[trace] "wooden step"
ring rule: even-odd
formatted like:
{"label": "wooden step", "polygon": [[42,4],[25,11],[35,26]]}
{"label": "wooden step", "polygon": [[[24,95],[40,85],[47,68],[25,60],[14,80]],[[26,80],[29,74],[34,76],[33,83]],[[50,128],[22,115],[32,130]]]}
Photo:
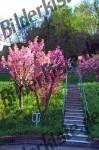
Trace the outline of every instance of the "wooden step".
{"label": "wooden step", "polygon": [[69,102],[65,104],[68,106],[72,106],[76,107],[79,106],[77,107],[82,107],[82,104],[73,102],[71,102],[73,103]]}
{"label": "wooden step", "polygon": [[71,120],[66,118],[66,120],[64,117],[64,123],[67,124],[68,123],[76,125],[83,124],[84,122],[84,120],[82,119],[76,120],[78,119],[71,119]]}
{"label": "wooden step", "polygon": [[77,102],[72,101],[68,101],[66,104],[66,106],[71,105],[76,105],[83,106],[82,103],[81,104],[78,100]]}
{"label": "wooden step", "polygon": [[66,111],[67,109],[78,110],[83,110],[83,107],[81,105],[80,107],[78,106],[74,107],[76,106],[66,106]]}
{"label": "wooden step", "polygon": [[66,112],[65,111],[64,116],[75,116],[80,117],[78,116],[83,117],[84,117],[84,113],[82,112]]}
{"label": "wooden step", "polygon": [[68,119],[72,120],[70,119],[75,120],[75,119],[78,120],[82,120],[80,119],[84,120],[85,117],[83,116],[78,116],[70,115],[66,115],[65,114],[64,119]]}
{"label": "wooden step", "polygon": [[66,112],[79,113],[83,113],[83,110],[81,109],[76,110],[78,109],[76,109],[66,108],[65,111]]}

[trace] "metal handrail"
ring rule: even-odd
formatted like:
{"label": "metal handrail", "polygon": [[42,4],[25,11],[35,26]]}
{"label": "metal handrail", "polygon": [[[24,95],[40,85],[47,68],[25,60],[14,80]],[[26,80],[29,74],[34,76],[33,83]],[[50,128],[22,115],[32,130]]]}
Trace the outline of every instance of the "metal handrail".
{"label": "metal handrail", "polygon": [[84,89],[81,75],[80,70],[78,73],[79,77],[79,81],[80,91],[80,95],[83,102],[84,109],[86,120],[86,124],[87,122],[87,121],[90,116],[90,111],[89,110],[87,101]]}
{"label": "metal handrail", "polygon": [[67,93],[68,87],[67,89],[68,85],[68,73],[66,71],[66,78],[64,82],[64,101],[62,111],[63,116],[64,116],[66,105],[67,97]]}

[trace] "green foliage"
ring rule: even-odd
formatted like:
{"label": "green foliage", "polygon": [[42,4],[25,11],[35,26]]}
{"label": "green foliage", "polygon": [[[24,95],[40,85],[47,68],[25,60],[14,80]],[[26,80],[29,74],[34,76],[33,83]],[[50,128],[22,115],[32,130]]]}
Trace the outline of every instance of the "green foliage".
{"label": "green foliage", "polygon": [[[32,120],[32,113],[34,112],[38,112],[38,111],[35,98],[31,93],[24,93],[24,108],[22,112],[19,112],[18,109],[18,100],[16,94],[15,94],[14,83],[8,82],[0,82],[0,136],[11,135],[30,134],[45,134],[49,135],[51,132],[57,135],[58,134],[61,132],[62,132],[62,116],[61,116],[63,101],[63,93],[64,95],[63,85],[60,89],[55,96],[52,96],[50,103],[48,112],[43,120],[41,120],[41,122],[38,128],[35,128],[35,125],[33,125]],[[2,91],[11,91],[13,92],[13,94],[10,92],[8,96],[2,97]],[[9,96],[11,99],[11,94],[15,96],[12,96],[12,101],[10,98],[9,100]],[[11,100],[11,102],[9,101]]]}
{"label": "green foliage", "polygon": [[89,2],[83,1],[85,2],[81,2],[80,5],[77,6],[74,11],[68,6],[64,6],[63,8],[56,8],[50,17],[48,24],[50,25],[46,26],[45,25],[44,32],[47,27],[49,32],[45,32],[47,33],[45,34],[49,36],[48,41],[49,44],[53,46],[55,45],[51,43],[53,42],[53,41],[57,43],[58,45],[62,45],[61,46],[64,51],[64,55],[67,56],[72,54],[73,55],[77,54],[76,55],[80,53],[81,55],[81,49],[82,51],[85,47],[85,44],[86,40],[90,39],[94,32],[95,34],[96,30],[96,18],[94,14],[93,7],[93,5]]}
{"label": "green foliage", "polygon": [[72,72],[71,71],[68,75],[68,84],[77,84],[78,82],[78,80],[76,74],[75,74]]}
{"label": "green foliage", "polygon": [[[70,72],[68,76],[68,84],[78,84],[79,80],[77,76],[74,72]],[[83,80],[83,83],[91,82],[89,83],[94,82],[96,81],[96,79],[95,75],[90,73],[91,74],[86,75],[82,80]]]}
{"label": "green foliage", "polygon": [[76,7],[74,11],[74,15],[72,23],[72,27],[76,30],[80,32],[83,32],[91,34],[95,32],[96,28],[96,19],[94,15],[93,6],[90,2],[86,1],[82,1],[84,2],[80,3],[80,5]]}
{"label": "green foliage", "polygon": [[84,77],[83,78],[83,82],[95,82],[96,80],[96,78],[94,74],[90,73]]}
{"label": "green foliage", "polygon": [[63,9],[59,8],[56,8],[56,9],[52,15],[51,18],[52,16],[51,20],[52,18],[51,22],[52,21],[51,23],[52,25],[55,29],[56,33],[61,33],[61,34],[68,30],[68,28],[69,30],[71,26],[72,14],[72,9],[67,6],[66,5]]}
{"label": "green foliage", "polygon": [[97,27],[96,31],[99,33],[99,0],[94,0],[94,7],[95,11],[96,23]]}

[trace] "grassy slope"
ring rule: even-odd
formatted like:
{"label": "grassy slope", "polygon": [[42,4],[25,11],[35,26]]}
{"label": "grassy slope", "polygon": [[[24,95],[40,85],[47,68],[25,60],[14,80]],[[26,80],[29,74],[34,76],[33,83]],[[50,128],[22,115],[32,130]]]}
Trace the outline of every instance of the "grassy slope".
{"label": "grassy slope", "polygon": [[[63,87],[58,91],[56,95],[51,98],[51,100],[47,116],[44,119],[40,124],[38,128],[34,128],[36,127],[33,125],[31,120],[32,116],[32,112],[36,112],[37,110],[35,98],[30,94],[27,96],[26,94],[24,97],[24,109],[22,113],[20,113],[16,110],[18,110],[18,100],[17,100],[14,88],[13,83],[9,82],[0,82],[0,136],[9,135],[28,134],[36,133],[37,134],[42,133],[46,134],[50,134],[51,132],[55,134],[58,134],[62,132],[62,116],[61,116],[63,101],[63,96],[64,90],[63,92]],[[8,90],[8,94],[7,92]],[[4,92],[1,92],[2,91]],[[12,95],[14,96],[11,96]]]}
{"label": "grassy slope", "polygon": [[[0,97],[0,136],[5,135],[27,134],[30,133],[43,133],[48,134],[51,132],[57,134],[62,131],[61,123],[62,119],[61,114],[61,110],[63,101],[63,87],[61,87],[61,88],[56,95],[51,98],[51,101],[48,114],[46,118],[42,121],[39,127],[39,128],[36,129],[32,124],[31,120],[32,112],[33,112],[37,111],[35,99],[31,95],[25,96],[24,101],[24,109],[23,113],[19,114],[17,110],[18,108],[18,103],[15,92],[14,88],[11,82],[0,82],[0,94],[3,89],[3,92],[0,96],[2,95],[2,97]],[[95,78],[93,78],[93,75],[89,75],[84,81],[84,87],[88,103],[89,108],[91,115],[91,121],[89,121],[88,125],[89,135],[91,135],[93,137],[99,137],[99,83],[92,81],[95,81]],[[77,83],[77,80],[73,74],[69,74],[69,84],[72,83],[74,84]],[[5,93],[4,89],[8,89],[8,93],[5,94]],[[7,77],[3,76],[3,79],[9,79],[7,75]]]}
{"label": "grassy slope", "polygon": [[92,137],[99,137],[99,83],[95,82],[91,83],[84,83],[84,87],[86,96],[88,103],[89,109],[91,116],[91,120],[89,120],[88,125],[89,135]]}

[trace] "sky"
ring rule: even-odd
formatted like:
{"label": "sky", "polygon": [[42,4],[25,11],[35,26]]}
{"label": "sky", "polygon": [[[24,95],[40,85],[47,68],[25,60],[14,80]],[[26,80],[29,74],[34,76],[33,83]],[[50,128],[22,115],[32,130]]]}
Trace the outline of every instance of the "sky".
{"label": "sky", "polygon": [[[12,17],[14,13],[16,13],[20,15],[22,12],[23,7],[24,9],[25,7],[26,11],[35,10],[36,8],[37,7],[41,5],[42,4],[42,0],[2,0],[0,3],[0,18],[3,19],[8,19]],[[71,3],[70,1],[69,5],[74,8],[75,6],[81,2],[81,0],[71,0]],[[47,4],[50,0],[45,0]],[[55,0],[56,2],[58,1],[56,0]]]}

